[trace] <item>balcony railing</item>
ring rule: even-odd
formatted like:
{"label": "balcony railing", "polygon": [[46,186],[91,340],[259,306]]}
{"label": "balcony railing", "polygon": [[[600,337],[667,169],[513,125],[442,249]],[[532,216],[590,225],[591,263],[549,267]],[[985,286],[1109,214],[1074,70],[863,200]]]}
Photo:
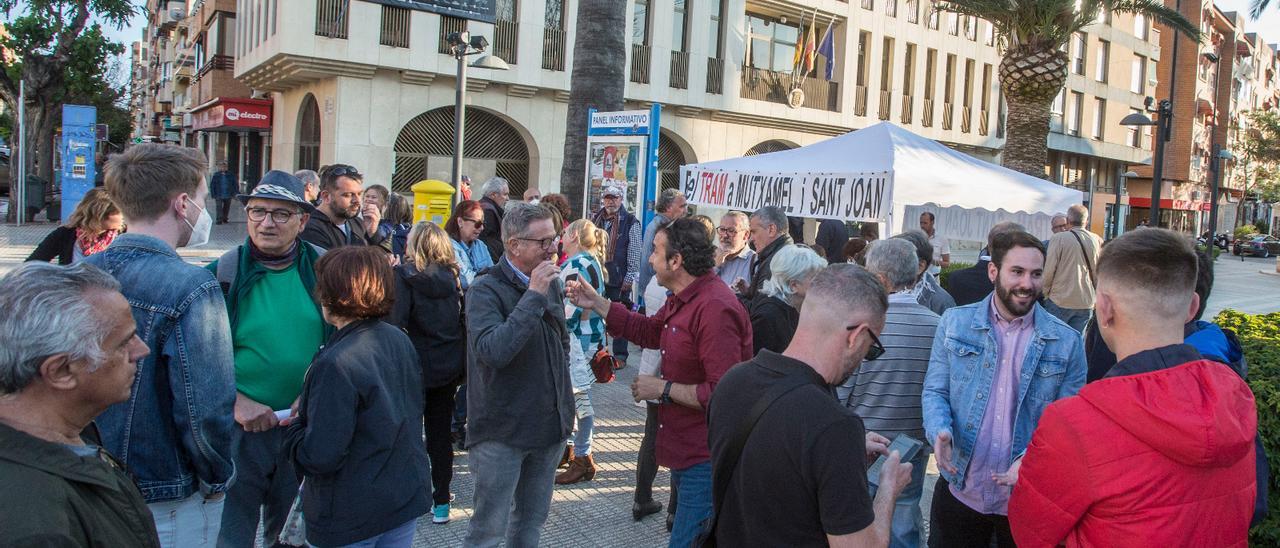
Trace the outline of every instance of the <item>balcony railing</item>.
{"label": "balcony railing", "polygon": [[908,23],[916,24],[919,20],[919,0],[907,0],[906,5]]}
{"label": "balcony railing", "polygon": [[234,57],[229,55],[214,55],[209,61],[202,65],[197,74],[197,78],[202,78],[204,75],[213,70],[222,70],[234,72]]}
{"label": "balcony railing", "polygon": [[933,99],[926,98],[923,100],[922,111],[922,127],[933,127],[933,121],[934,103]]}
{"label": "balcony railing", "polygon": [[869,10],[869,11],[874,10],[874,0],[861,0],[861,5],[862,9]]}
{"label": "balcony railing", "polygon": [[913,123],[913,96],[909,95],[901,95],[902,103],[900,122],[905,125],[909,125]]}
{"label": "balcony railing", "polygon": [[891,116],[890,108],[891,106],[891,91],[887,90],[880,90],[878,116],[880,120],[889,120]]}
{"label": "balcony railing", "polygon": [[978,127],[978,133],[983,136],[989,135],[989,111],[985,109],[981,109]]}
{"label": "balcony railing", "polygon": [[866,86],[859,85],[855,87],[855,99],[854,114],[857,116],[865,116],[867,109],[867,97],[868,91]]}
{"label": "balcony railing", "polygon": [[670,75],[669,82],[670,87],[677,89],[688,89],[689,62],[690,57],[688,52],[680,51],[671,51]]}
{"label": "balcony railing", "polygon": [[971,123],[972,119],[972,108],[968,106],[962,106],[961,123],[961,131],[964,133],[970,133],[972,127]]}
{"label": "balcony railing", "polygon": [[410,44],[410,10],[405,8],[383,5],[381,13],[380,38],[379,43],[386,46],[404,48],[408,48]]}
{"label": "balcony railing", "polygon": [[944,103],[943,106],[942,130],[951,130],[953,126],[954,105],[951,103]]}
{"label": "balcony railing", "polygon": [[566,32],[562,29],[549,27],[544,29],[544,33],[542,60],[542,68],[545,70],[558,71],[565,71]]}
{"label": "balcony railing", "polygon": [[499,19],[495,21],[495,36],[492,53],[512,65],[517,64],[518,26],[518,22],[509,20]]}
{"label": "balcony railing", "polygon": [[[742,71],[741,98],[785,104],[789,104],[790,93],[793,88],[793,79],[790,72],[778,72],[748,67]],[[805,78],[799,83],[804,95],[802,107],[838,112],[837,103],[839,92],[838,82],[831,82],[816,78]]]}
{"label": "balcony railing", "polygon": [[324,37],[346,39],[348,35],[349,0],[317,0],[315,35]]}
{"label": "balcony railing", "polygon": [[707,60],[706,92],[710,94],[723,94],[724,69],[724,60],[719,58],[711,57]]}
{"label": "balcony railing", "polygon": [[466,30],[466,20],[459,18],[448,16],[441,16],[438,52],[442,54],[453,55],[452,47],[449,43],[448,36],[453,33],[459,33]]}
{"label": "balcony railing", "polygon": [[898,0],[886,0],[886,14],[890,17],[897,17],[897,4]]}
{"label": "balcony railing", "polygon": [[630,81],[635,83],[648,84],[650,81],[650,69],[651,47],[644,44],[632,44],[631,53],[631,70]]}

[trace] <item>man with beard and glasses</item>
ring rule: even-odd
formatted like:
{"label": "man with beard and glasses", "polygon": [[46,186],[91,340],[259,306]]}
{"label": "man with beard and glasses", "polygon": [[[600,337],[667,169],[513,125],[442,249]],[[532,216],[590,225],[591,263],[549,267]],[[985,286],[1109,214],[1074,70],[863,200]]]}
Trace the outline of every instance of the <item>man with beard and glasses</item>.
{"label": "man with beard and glasses", "polygon": [[941,477],[935,487],[930,514],[930,547],[989,546],[994,535],[1000,548],[1015,546],[1008,521],[1008,501],[1028,443],[1042,413],[1051,402],[1073,395],[1083,386],[1087,370],[1082,340],[1077,332],[1036,304],[1041,292],[1045,250],[1040,240],[1025,232],[1012,230],[993,237],[988,273],[995,291],[978,303],[952,308],[942,315],[933,343],[921,401],[926,435],[932,443]]}
{"label": "man with beard and glasses", "polygon": [[382,216],[375,204],[369,203],[362,208],[361,199],[363,176],[355,167],[343,164],[334,164],[322,169],[320,175],[320,203],[308,221],[301,235],[303,240],[326,250],[330,250],[347,245],[380,245],[386,234],[379,236],[377,229]]}

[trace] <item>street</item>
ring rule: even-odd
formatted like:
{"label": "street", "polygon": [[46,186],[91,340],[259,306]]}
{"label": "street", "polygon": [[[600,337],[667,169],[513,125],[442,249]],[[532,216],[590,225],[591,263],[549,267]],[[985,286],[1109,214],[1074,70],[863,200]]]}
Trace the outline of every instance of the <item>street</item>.
{"label": "street", "polygon": [[[618,545],[657,546],[667,543],[662,512],[635,523],[631,517],[632,494],[635,480],[635,458],[644,429],[644,412],[631,401],[628,386],[635,373],[635,366],[622,369],[614,383],[594,386],[593,402],[597,412],[593,449],[599,471],[593,481],[557,488],[541,541],[548,546]],[[1264,274],[1261,270],[1274,271],[1275,259],[1241,258],[1223,254],[1216,263],[1216,278],[1205,316],[1210,319],[1221,309],[1232,308],[1252,313],[1280,311],[1280,276]],[[420,520],[414,546],[456,546],[464,540],[473,502],[473,481],[465,451],[455,460],[453,520],[445,525],[432,525],[429,516]],[[0,226],[0,274],[15,268],[54,226],[50,224],[34,224],[21,227]],[[184,257],[195,264],[205,264],[244,239],[243,212],[233,207],[233,222],[214,227],[210,244],[202,248],[180,251]],[[669,474],[663,469],[655,482],[655,498],[665,504],[668,496]],[[926,516],[937,474],[936,467],[931,463],[922,502]],[[633,348],[632,366],[641,354]]]}

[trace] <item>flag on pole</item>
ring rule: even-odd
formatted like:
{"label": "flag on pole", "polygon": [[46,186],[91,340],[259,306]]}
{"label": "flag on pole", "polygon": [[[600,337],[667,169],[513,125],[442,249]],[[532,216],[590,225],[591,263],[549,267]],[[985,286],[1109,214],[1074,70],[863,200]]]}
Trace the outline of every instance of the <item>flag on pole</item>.
{"label": "flag on pole", "polygon": [[748,19],[746,38],[745,52],[744,56],[743,67],[749,67],[753,66],[752,57],[752,37],[753,27]]}
{"label": "flag on pole", "polygon": [[824,76],[827,81],[832,80],[834,73],[834,43],[832,21],[828,25],[817,51],[825,57],[825,69]]}
{"label": "flag on pole", "polygon": [[803,65],[804,54],[803,51],[803,46],[805,38],[803,25],[801,24],[799,37],[796,44],[793,59],[793,75],[798,75]]}
{"label": "flag on pole", "polygon": [[816,48],[816,8],[808,32],[804,42],[804,61],[803,74],[807,75],[812,72],[815,66]]}

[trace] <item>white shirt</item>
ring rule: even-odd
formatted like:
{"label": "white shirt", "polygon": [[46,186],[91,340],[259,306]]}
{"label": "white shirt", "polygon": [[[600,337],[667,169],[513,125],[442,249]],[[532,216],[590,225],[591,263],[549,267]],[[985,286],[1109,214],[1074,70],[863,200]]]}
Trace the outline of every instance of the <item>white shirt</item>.
{"label": "white shirt", "polygon": [[950,255],[951,252],[948,238],[943,237],[936,229],[934,235],[929,238],[929,242],[933,248],[933,264],[929,267],[929,272],[936,275],[940,272],[943,255]]}

